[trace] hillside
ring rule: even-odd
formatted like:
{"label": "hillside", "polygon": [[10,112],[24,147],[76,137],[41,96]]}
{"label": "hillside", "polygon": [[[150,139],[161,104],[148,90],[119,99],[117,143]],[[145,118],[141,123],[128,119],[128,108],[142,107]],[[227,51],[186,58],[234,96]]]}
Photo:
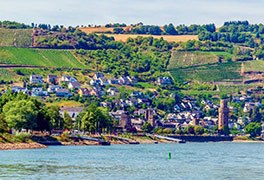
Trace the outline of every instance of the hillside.
{"label": "hillside", "polygon": [[0,28],[0,46],[7,46],[24,47],[30,47],[32,43],[32,37],[31,39],[32,30],[28,29],[8,29]]}
{"label": "hillside", "polygon": [[231,62],[227,63],[223,63],[219,64],[220,63],[209,65],[201,65],[196,67],[178,68],[171,69],[170,71],[175,81],[191,81],[195,80],[201,82],[209,82],[230,81],[238,81],[242,80],[242,78],[240,74],[241,64],[240,62]]}
{"label": "hillside", "polygon": [[220,61],[222,62],[226,62],[226,59],[229,59],[232,55],[226,52],[202,52],[198,51],[194,52],[184,51],[173,51],[171,57],[169,65],[168,64],[168,69],[171,69],[179,67],[184,67],[201,65],[206,64],[211,64],[216,63]]}
{"label": "hillside", "polygon": [[255,60],[253,61],[248,61],[244,63],[244,71],[247,72],[264,72],[264,60]]}
{"label": "hillside", "polygon": [[85,68],[85,66],[75,58],[72,52],[73,51],[65,50],[54,50],[48,49],[50,50],[38,49],[20,48],[10,47],[0,47],[0,63],[5,64],[11,64],[32,65],[40,66],[55,67],[64,67],[81,68]]}

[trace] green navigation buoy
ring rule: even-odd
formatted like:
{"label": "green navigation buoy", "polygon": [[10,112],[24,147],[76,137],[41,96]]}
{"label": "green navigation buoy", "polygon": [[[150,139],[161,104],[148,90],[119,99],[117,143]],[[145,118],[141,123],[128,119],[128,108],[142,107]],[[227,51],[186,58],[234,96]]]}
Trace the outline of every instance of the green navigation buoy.
{"label": "green navigation buoy", "polygon": [[168,157],[169,161],[171,158],[171,152],[169,152]]}

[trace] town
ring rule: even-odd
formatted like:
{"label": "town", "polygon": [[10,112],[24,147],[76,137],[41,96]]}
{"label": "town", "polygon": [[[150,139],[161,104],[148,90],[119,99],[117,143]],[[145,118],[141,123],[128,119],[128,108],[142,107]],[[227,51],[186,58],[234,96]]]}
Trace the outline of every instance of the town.
{"label": "town", "polygon": [[[205,134],[212,135],[246,135],[245,128],[251,122],[261,122],[263,116],[260,110],[262,106],[261,99],[257,95],[264,93],[263,87],[250,88],[245,92],[239,92],[240,95],[236,96],[224,97],[219,104],[211,99],[201,98],[197,99],[189,96],[179,97],[175,94],[168,91],[165,96],[163,91],[154,90],[145,92],[134,90],[138,80],[136,78],[128,76],[122,76],[118,78],[107,78],[104,73],[97,72],[85,84],[81,84],[75,77],[67,75],[58,76],[50,74],[46,77],[34,74],[30,75],[28,82],[24,82],[22,86],[11,86],[10,89],[13,93],[23,93],[42,100],[46,102],[54,103],[56,101],[76,101],[83,102],[78,105],[61,106],[59,111],[62,118],[67,114],[72,120],[73,126],[76,130],[80,130],[80,127],[76,125],[78,117],[89,104],[83,103],[89,98],[95,98],[100,106],[109,109],[109,115],[117,122],[114,127],[116,132],[132,132],[130,133],[143,132],[161,134],[184,134],[201,135]],[[164,90],[173,85],[173,80],[169,77],[158,77],[154,83],[154,85],[159,87]],[[164,98],[172,101],[169,103],[161,100]],[[264,124],[262,124],[262,138],[264,135]],[[123,87],[126,91],[119,92]],[[156,99],[162,99],[157,103]],[[259,135],[259,133],[255,133],[254,136]],[[239,108],[243,110],[239,113]],[[226,132],[226,127],[230,130]],[[9,91],[7,89],[3,94]]]}

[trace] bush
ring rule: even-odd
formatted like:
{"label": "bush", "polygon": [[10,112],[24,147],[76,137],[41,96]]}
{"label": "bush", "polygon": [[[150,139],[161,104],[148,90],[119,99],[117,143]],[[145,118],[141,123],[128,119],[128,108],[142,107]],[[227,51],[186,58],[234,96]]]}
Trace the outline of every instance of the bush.
{"label": "bush", "polygon": [[163,133],[166,134],[172,134],[173,132],[174,131],[170,128],[165,128],[164,130],[163,128]]}
{"label": "bush", "polygon": [[24,143],[29,141],[31,136],[29,133],[19,133],[14,136],[14,141],[17,142],[23,142]]}
{"label": "bush", "polygon": [[71,140],[69,135],[67,131],[66,131],[62,133],[59,139],[60,141],[65,142],[70,142]]}

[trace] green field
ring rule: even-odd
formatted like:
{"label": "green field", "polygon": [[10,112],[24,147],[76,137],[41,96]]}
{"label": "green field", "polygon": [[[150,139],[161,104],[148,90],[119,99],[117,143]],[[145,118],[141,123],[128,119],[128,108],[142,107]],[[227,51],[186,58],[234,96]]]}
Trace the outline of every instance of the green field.
{"label": "green field", "polygon": [[217,63],[221,58],[224,62],[228,59],[231,59],[232,55],[226,52],[199,52],[201,51],[193,52],[187,52],[177,51],[173,51],[171,57],[170,62],[168,66],[168,69],[174,69],[172,68],[182,67],[195,66],[199,65]]}
{"label": "green field", "polygon": [[175,81],[190,81],[194,80],[202,82],[207,82],[228,81],[237,81],[241,80],[240,71],[241,63],[239,62],[228,62],[230,63],[226,63],[218,64],[220,63],[209,65],[203,65],[195,67],[182,68],[178,68],[172,69],[170,71]]}
{"label": "green field", "polygon": [[32,43],[31,34],[32,34],[32,30],[24,29],[4,29],[0,28],[0,46],[7,46],[24,47],[30,47]]}
{"label": "green field", "polygon": [[264,60],[255,60],[251,61],[248,61],[244,63],[244,68],[245,72],[252,72],[250,71],[255,72],[264,72]]}
{"label": "green field", "polygon": [[9,69],[0,69],[0,81],[13,81],[17,80],[17,76],[18,77],[16,73]]}
{"label": "green field", "polygon": [[34,49],[26,48],[4,47],[0,47],[0,63],[9,64],[33,65],[39,66],[52,67],[60,67],[81,68],[85,68],[85,65],[84,65],[76,59],[71,51],[67,50],[56,50]]}

